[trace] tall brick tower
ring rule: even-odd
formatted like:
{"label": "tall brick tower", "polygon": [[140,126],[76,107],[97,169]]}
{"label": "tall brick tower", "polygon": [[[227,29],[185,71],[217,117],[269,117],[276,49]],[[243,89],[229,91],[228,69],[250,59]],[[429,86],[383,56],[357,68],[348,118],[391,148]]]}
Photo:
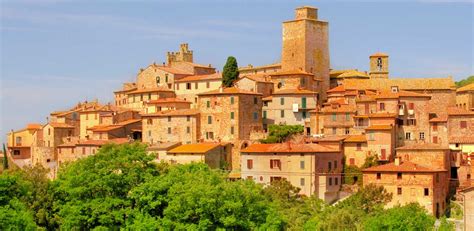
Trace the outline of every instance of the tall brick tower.
{"label": "tall brick tower", "polygon": [[189,62],[193,62],[193,52],[191,49],[190,51],[187,43],[182,43],[184,44],[180,44],[180,51],[176,52],[167,52],[167,63],[170,64],[173,62],[183,62],[181,61]]}
{"label": "tall brick tower", "polygon": [[370,70],[369,74],[370,78],[383,78],[387,79],[389,75],[388,64],[388,55],[384,53],[375,53],[370,56]]}
{"label": "tall brick tower", "polygon": [[326,99],[326,92],[329,88],[329,75],[330,63],[328,41],[328,22],[318,20],[318,13],[317,8],[306,6],[295,9],[295,19],[289,21],[283,22],[282,49],[282,54],[281,63],[283,71],[290,70],[301,70],[309,73],[313,73],[315,77],[322,80],[321,92],[320,93],[322,100]]}

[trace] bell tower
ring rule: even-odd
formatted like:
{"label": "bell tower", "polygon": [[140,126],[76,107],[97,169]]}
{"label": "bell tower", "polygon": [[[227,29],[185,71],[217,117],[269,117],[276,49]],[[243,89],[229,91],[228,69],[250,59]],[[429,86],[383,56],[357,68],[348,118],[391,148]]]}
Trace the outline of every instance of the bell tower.
{"label": "bell tower", "polygon": [[389,75],[388,62],[388,55],[384,53],[375,53],[370,56],[370,70],[369,74],[370,78],[383,78],[388,79]]}

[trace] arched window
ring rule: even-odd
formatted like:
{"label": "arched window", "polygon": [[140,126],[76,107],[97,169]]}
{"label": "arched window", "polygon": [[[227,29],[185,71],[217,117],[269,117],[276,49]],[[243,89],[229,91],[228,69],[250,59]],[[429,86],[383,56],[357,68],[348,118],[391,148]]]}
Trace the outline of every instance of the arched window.
{"label": "arched window", "polygon": [[380,72],[381,70],[382,72],[382,58],[379,57],[377,60],[377,66]]}
{"label": "arched window", "polygon": [[156,78],[156,83],[159,84],[160,84],[160,77],[158,75]]}

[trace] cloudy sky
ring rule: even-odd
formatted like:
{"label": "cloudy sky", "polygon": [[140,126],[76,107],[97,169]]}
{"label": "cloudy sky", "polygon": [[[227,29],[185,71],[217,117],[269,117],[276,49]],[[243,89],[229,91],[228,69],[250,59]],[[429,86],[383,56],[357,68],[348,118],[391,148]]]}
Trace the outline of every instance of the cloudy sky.
{"label": "cloudy sky", "polygon": [[[79,101],[98,99],[105,102],[113,100],[113,90],[119,89],[123,81],[133,81],[138,70],[153,62],[162,63],[165,58],[165,52],[177,50],[180,43],[187,42],[194,53],[195,63],[211,64],[221,69],[227,56],[234,55],[241,66],[249,64],[258,65],[276,62],[280,59],[281,43],[281,22],[294,18],[294,8],[303,5],[311,5],[319,8],[319,18],[329,21],[331,65],[334,69],[349,68],[368,69],[368,55],[380,51],[390,54],[390,76],[401,77],[439,77],[452,76],[456,81],[473,74],[474,58],[473,43],[474,35],[473,0],[371,1],[238,1],[234,0],[226,1],[170,1],[121,1],[103,0],[99,1],[49,0],[1,0],[1,28],[0,134],[4,134],[11,129],[21,129],[26,123],[37,122],[44,123],[50,111],[66,109]],[[5,141],[5,136],[1,135],[0,141]]]}

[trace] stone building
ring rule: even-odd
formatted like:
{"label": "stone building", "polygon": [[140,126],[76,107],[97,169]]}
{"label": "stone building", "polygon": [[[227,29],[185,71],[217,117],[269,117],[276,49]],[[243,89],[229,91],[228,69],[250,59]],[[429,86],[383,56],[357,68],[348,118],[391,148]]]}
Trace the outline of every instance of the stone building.
{"label": "stone building", "polygon": [[59,166],[65,163],[74,161],[80,158],[83,158],[92,155],[96,154],[101,147],[107,144],[122,144],[129,143],[132,141],[127,138],[114,138],[116,139],[102,140],[92,140],[74,141],[65,143],[58,145],[57,150],[57,161]]}
{"label": "stone building", "polygon": [[161,158],[163,161],[174,164],[186,164],[194,162],[199,163],[203,163],[207,164],[210,168],[219,169],[225,169],[228,167],[227,163],[230,163],[231,147],[231,143],[199,143],[197,144],[184,144],[176,147],[168,151],[166,155]]}
{"label": "stone building", "polygon": [[140,134],[142,130],[142,119],[130,119],[120,122],[111,124],[103,125],[99,125],[89,128],[88,131],[92,132],[91,139],[94,140],[111,140],[119,138],[127,138],[129,139],[136,138],[138,133]]}
{"label": "stone building", "polygon": [[356,69],[352,70],[331,70],[330,73],[330,88],[335,88],[335,87],[343,85],[345,79],[370,79],[369,75],[365,72],[361,72]]}
{"label": "stone building", "polygon": [[28,124],[25,128],[15,131],[12,130],[11,132],[7,134],[7,149],[10,154],[11,158],[16,159],[27,159],[31,157],[31,147],[36,145],[34,144],[37,135],[43,135],[37,132],[42,130],[42,124]]}
{"label": "stone building", "polygon": [[198,103],[198,94],[219,89],[222,85],[222,73],[213,73],[215,74],[197,75],[189,76],[175,81],[175,92],[177,96],[187,101],[191,102],[191,108],[196,108]]}
{"label": "stone building", "polygon": [[274,84],[271,80],[271,76],[264,74],[250,74],[239,78],[234,84],[237,88],[258,93],[261,93],[263,97],[267,97],[271,95],[274,91]]}
{"label": "stone building", "polygon": [[346,165],[361,167],[363,166],[366,161],[366,159],[370,154],[368,147],[367,140],[367,138],[365,134],[361,135],[352,135],[348,137],[344,140],[344,152]]}
{"label": "stone building", "polygon": [[177,110],[169,110],[146,114],[142,114],[143,142],[147,143],[151,145],[162,143],[166,143],[181,142],[185,144],[197,143],[201,137],[201,123],[200,112],[195,109],[181,109]]}
{"label": "stone building", "polygon": [[161,111],[172,110],[186,109],[190,109],[192,103],[186,100],[178,98],[163,98],[156,100],[152,100],[145,102],[145,114],[152,113],[156,113]]}
{"label": "stone building", "polygon": [[318,144],[303,144],[279,143],[277,144],[253,144],[241,151],[241,158],[242,164],[241,175],[243,179],[251,179],[258,183],[267,184],[275,180],[285,179],[289,181],[292,185],[301,189],[300,193],[308,196],[315,195],[319,198],[328,202],[332,202],[338,198],[338,194],[342,181],[341,174],[343,166],[342,160],[343,156],[342,151],[336,147],[330,147]]}
{"label": "stone building", "polygon": [[373,54],[369,57],[370,59],[370,73],[369,71],[370,78],[381,78],[388,79],[389,74],[388,55],[384,53],[377,53]]}
{"label": "stone building", "polygon": [[471,83],[456,90],[456,106],[459,107],[463,108],[466,110],[474,111],[474,83]]}

